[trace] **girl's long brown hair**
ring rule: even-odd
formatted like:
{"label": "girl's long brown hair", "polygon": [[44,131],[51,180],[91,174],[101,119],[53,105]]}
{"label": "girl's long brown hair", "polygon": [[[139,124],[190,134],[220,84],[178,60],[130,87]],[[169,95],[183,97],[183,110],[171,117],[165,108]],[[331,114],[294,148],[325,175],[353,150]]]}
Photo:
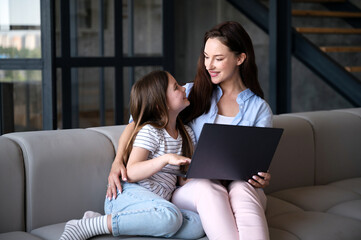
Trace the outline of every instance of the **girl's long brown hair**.
{"label": "girl's long brown hair", "polygon": [[[130,98],[130,110],[135,126],[130,139],[127,144],[124,159],[125,163],[127,163],[130,153],[132,149],[134,140],[138,132],[144,125],[149,124],[159,129],[165,128],[169,120],[166,94],[168,86],[169,73],[165,71],[153,71],[142,78],[135,83],[132,88]],[[176,126],[180,133],[182,138],[182,155],[191,158],[193,152],[193,143],[182,121],[178,115]]]}
{"label": "girl's long brown hair", "polygon": [[252,41],[248,34],[240,24],[232,21],[227,21],[216,26],[209,31],[205,33],[203,47],[198,60],[196,76],[195,75],[194,84],[190,92],[188,99],[190,102],[190,106],[181,112],[181,116],[185,124],[189,122],[210,110],[212,93],[217,86],[211,82],[210,76],[204,65],[204,47],[208,39],[214,39],[215,38],[219,40],[233,52],[237,55],[244,53],[246,54],[246,59],[239,67],[239,72],[242,80],[246,87],[260,97],[264,99],[264,94],[259,84],[257,68],[255,61],[255,56]]}

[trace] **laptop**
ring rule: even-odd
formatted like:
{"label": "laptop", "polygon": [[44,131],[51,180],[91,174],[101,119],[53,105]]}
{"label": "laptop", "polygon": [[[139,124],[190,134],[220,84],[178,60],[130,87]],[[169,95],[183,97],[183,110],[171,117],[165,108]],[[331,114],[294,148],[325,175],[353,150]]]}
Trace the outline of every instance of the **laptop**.
{"label": "laptop", "polygon": [[267,172],[282,135],[284,129],[276,128],[254,127],[230,125],[214,124],[206,123],[203,127],[197,145],[187,172],[178,172],[177,175],[187,178],[198,178],[224,180],[244,180],[246,181],[259,172]]}

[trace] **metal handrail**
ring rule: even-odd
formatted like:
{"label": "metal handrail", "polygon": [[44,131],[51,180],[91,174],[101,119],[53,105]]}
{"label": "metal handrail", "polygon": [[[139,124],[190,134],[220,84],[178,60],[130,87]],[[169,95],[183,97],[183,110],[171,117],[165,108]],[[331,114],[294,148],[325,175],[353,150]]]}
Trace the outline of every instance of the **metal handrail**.
{"label": "metal handrail", "polygon": [[[336,91],[356,107],[361,107],[361,81],[350,73],[342,66],[320,50],[320,49],[299,33],[292,27],[292,35],[291,39],[292,43],[292,54],[323,80]],[[228,0],[233,6],[245,15],[265,32],[269,35],[269,13],[267,7],[257,0]]]}

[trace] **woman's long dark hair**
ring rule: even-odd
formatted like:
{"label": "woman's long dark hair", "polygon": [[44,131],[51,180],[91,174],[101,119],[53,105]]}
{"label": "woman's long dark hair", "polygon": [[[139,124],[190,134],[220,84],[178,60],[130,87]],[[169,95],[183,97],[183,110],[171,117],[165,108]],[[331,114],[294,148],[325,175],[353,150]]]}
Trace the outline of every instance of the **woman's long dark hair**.
{"label": "woman's long dark hair", "polygon": [[[166,94],[168,86],[169,77],[169,73],[165,71],[154,71],[144,76],[134,84],[131,91],[130,102],[130,112],[135,123],[135,127],[127,144],[125,151],[124,161],[127,163],[130,153],[132,149],[134,140],[138,132],[144,125],[149,124],[156,128],[160,129],[165,128],[169,121],[168,114],[167,99]],[[177,118],[176,126],[182,137],[182,155],[190,158],[193,153],[193,143],[184,125],[179,116]]]}
{"label": "woman's long dark hair", "polygon": [[181,117],[185,123],[189,122],[210,110],[212,93],[217,86],[211,82],[210,76],[204,65],[204,48],[208,39],[217,39],[221,42],[237,55],[244,53],[246,54],[246,58],[243,63],[239,66],[239,70],[241,78],[246,87],[263,99],[264,95],[259,83],[257,67],[255,61],[255,56],[252,41],[248,34],[238,22],[228,21],[216,26],[209,31],[205,33],[203,47],[198,60],[197,68],[197,72],[194,80],[194,84],[188,97],[191,105],[181,112]]}

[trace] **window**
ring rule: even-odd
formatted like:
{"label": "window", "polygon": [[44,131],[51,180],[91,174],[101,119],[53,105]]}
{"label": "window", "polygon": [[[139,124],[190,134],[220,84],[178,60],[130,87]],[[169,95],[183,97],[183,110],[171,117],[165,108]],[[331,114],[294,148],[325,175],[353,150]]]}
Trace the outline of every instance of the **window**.
{"label": "window", "polygon": [[[0,0],[1,5],[0,14],[0,113],[7,113],[0,115],[1,133],[26,130],[89,127],[120,124],[128,121],[129,113],[128,109],[130,88],[139,77],[155,69],[164,69],[172,73],[174,64],[173,55],[173,1],[155,0],[27,0],[33,9],[18,6],[22,0]],[[7,41],[12,36],[17,40]],[[8,113],[15,116],[12,120]],[[16,126],[10,126],[9,122]],[[25,13],[22,9],[27,9]],[[21,123],[21,127],[16,127]]]}

